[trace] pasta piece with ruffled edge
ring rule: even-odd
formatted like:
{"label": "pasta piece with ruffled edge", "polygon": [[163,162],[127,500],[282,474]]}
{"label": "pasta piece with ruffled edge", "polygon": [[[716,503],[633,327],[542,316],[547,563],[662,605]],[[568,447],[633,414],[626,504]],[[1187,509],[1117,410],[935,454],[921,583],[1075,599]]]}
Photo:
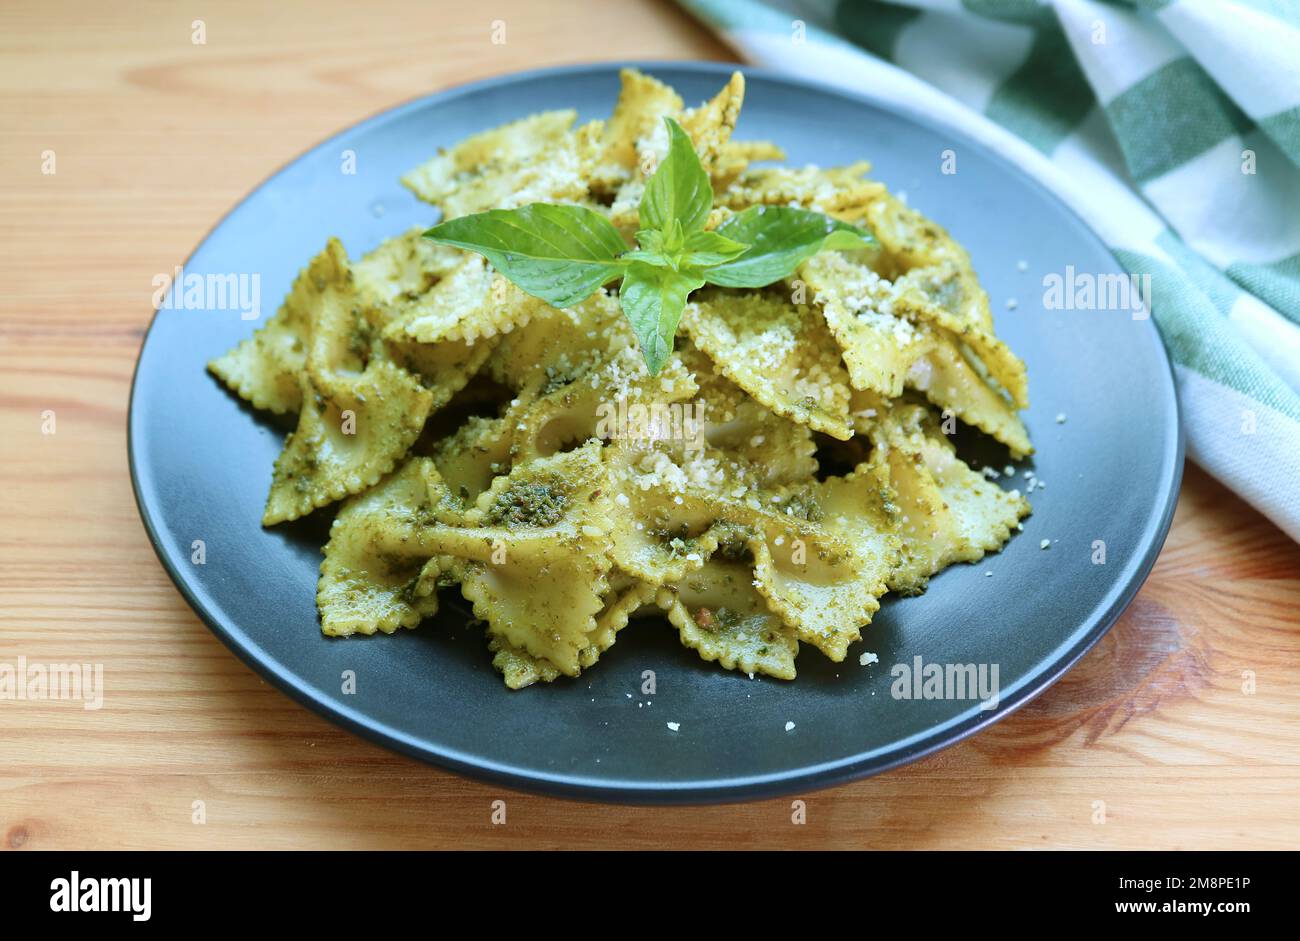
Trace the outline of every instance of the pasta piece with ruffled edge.
{"label": "pasta piece with ruffled edge", "polygon": [[698,388],[678,357],[671,357],[655,376],[649,375],[640,352],[629,345],[573,373],[552,375],[534,397],[523,391],[520,395],[522,405],[514,419],[512,454],[516,462],[547,455],[594,437],[609,440],[627,435],[652,437],[674,434],[671,424],[671,405],[691,399]]}
{"label": "pasta piece with ruffled edge", "polygon": [[[466,383],[491,351],[491,343],[472,346],[460,341],[429,345],[388,341],[378,346],[373,335],[383,325],[391,309],[381,298],[406,297],[420,286],[438,281],[446,263],[406,248],[391,248],[410,242],[413,232],[384,243],[357,264],[357,270],[369,262],[368,287],[359,282],[339,240],[333,238],[296,281],[290,296],[272,321],[232,351],[209,364],[210,369],[255,406],[279,413],[298,412],[303,405],[301,374],[308,363],[308,349],[318,343],[316,324],[327,320],[336,325],[325,341],[345,353],[386,361],[415,374],[432,393],[431,408],[438,408]],[[318,369],[314,392],[333,383]],[[393,265],[405,265],[401,273],[394,273]]]}
{"label": "pasta piece with ruffled edge", "polygon": [[400,627],[413,628],[437,611],[437,594],[417,592],[414,587],[425,574],[426,554],[412,548],[411,538],[430,512],[426,479],[428,459],[413,459],[374,487],[346,501],[333,522],[320,570],[316,599],[324,635],[347,636],[354,634],[392,633]]}
{"label": "pasta piece with ruffled edge", "polygon": [[[449,491],[430,460],[419,463],[426,489],[424,508],[405,527],[379,528],[367,545],[379,557],[395,551],[434,560],[437,581],[458,582],[476,617],[486,623],[498,649],[534,658],[566,675],[577,675],[584,662],[583,650],[608,640],[597,621],[609,589],[608,538],[598,525],[606,516],[599,486],[604,476],[596,441],[580,450],[533,462],[494,482],[492,489],[481,495],[476,505],[449,525],[447,516],[456,516]],[[425,576],[424,591],[430,591],[432,580]]]}
{"label": "pasta piece with ruffled edge", "polygon": [[[353,278],[360,295],[373,305],[368,312],[368,324],[362,326],[371,334],[372,355],[413,373],[432,394],[430,412],[442,407],[471,380],[492,352],[497,337],[483,338],[488,329],[481,325],[457,335],[422,343],[398,332],[395,338],[387,334],[393,323],[414,307],[418,308],[443,280],[465,268],[468,257],[466,253],[422,239],[421,229],[413,229],[399,237],[385,241],[353,266]],[[497,319],[509,324],[509,315],[487,314],[482,320]],[[444,297],[455,289],[445,285],[436,295]],[[363,335],[356,342],[367,342]]]}
{"label": "pasta piece with ruffled edge", "polygon": [[330,239],[325,248],[299,273],[287,297],[271,320],[224,355],[209,362],[208,369],[236,393],[257,408],[280,414],[295,413],[301,408],[302,397],[299,376],[305,365],[311,329],[321,306],[339,303],[340,286],[346,281],[347,264],[346,253],[338,239]]}
{"label": "pasta piece with ruffled edge", "polygon": [[[896,398],[908,387],[925,393],[933,403],[1005,444],[1017,459],[1034,452],[1028,433],[1007,392],[991,376],[982,360],[950,331],[934,324],[942,318],[933,313],[917,314],[895,295],[885,297],[888,283],[882,279],[876,288],[868,269],[828,252],[801,267],[800,273],[812,287],[832,335],[839,343],[852,388]],[[985,349],[1005,348],[1001,341],[985,333]],[[859,276],[856,282],[838,283],[838,278],[853,271]],[[884,309],[869,309],[874,304]]]}
{"label": "pasta piece with ruffled edge", "polygon": [[896,397],[903,392],[905,377],[916,362],[934,346],[930,331],[918,329],[910,320],[894,315],[894,287],[867,266],[855,262],[836,252],[821,252],[801,265],[797,275],[809,293],[813,304],[820,308],[830,332],[839,345],[851,384],[856,389],[873,391],[888,397]]}
{"label": "pasta piece with ruffled edge", "polygon": [[968,356],[954,339],[943,331],[932,330],[933,348],[912,365],[906,378],[906,385],[921,392],[941,410],[950,412],[962,421],[985,432],[1007,447],[1016,460],[1030,454],[1034,450],[1023,422],[1008,399],[988,383],[973,363],[973,354]]}
{"label": "pasta piece with ruffled edge", "polygon": [[[785,155],[781,148],[768,141],[735,141],[732,136],[742,109],[746,88],[743,72],[734,71],[727,83],[713,98],[694,108],[687,109],[681,114],[679,123],[690,138],[703,167],[709,175],[715,192],[725,189],[737,176],[744,172],[750,160],[783,159]],[[668,138],[661,120],[655,131],[652,146],[656,155],[661,158],[667,151]]]}
{"label": "pasta piece with ruffled edge", "polygon": [[605,447],[604,456],[608,471],[607,484],[611,497],[610,519],[611,555],[618,567],[653,587],[672,583],[701,568],[718,547],[727,530],[726,524],[719,524],[717,509],[706,500],[693,498],[688,501],[681,496],[688,487],[690,461],[677,462],[659,447],[642,451],[621,442]]}
{"label": "pasta piece with ruffled edge", "polygon": [[[454,492],[474,500],[498,476],[536,457],[545,457],[594,437],[610,440],[625,434],[619,418],[642,408],[649,414],[653,405],[666,406],[691,398],[698,388],[678,357],[672,357],[658,375],[650,377],[631,332],[621,317],[605,319],[600,305],[592,307],[600,329],[575,329],[576,311],[552,311],[518,337],[510,337],[488,368],[490,375],[500,370],[501,379],[522,376],[525,383],[501,418],[478,418],[437,446],[434,457]],[[570,338],[572,355],[563,352],[565,337]],[[531,369],[523,364],[535,356]]]}
{"label": "pasta piece with ruffled edge", "polygon": [[402,183],[422,200],[442,208],[445,220],[492,209],[513,208],[533,202],[581,202],[587,197],[578,136],[570,131],[577,114],[573,110],[545,111],[478,134],[439,154],[402,177]]}
{"label": "pasta piece with ruffled edge", "polygon": [[[771,469],[749,458],[763,450],[764,441],[747,454],[713,446],[702,433],[649,440],[615,440],[604,451],[611,472],[609,485],[614,496],[613,533],[617,565],[653,584],[667,584],[702,566],[734,526],[734,519],[748,520],[771,496]],[[707,421],[698,430],[707,429]]]}
{"label": "pasta piece with ruffled edge", "polygon": [[556,666],[543,658],[534,657],[526,651],[512,645],[499,636],[492,636],[489,641],[488,649],[492,656],[492,665],[502,676],[503,682],[509,689],[516,690],[522,689],[539,682],[553,682],[563,675]]}
{"label": "pasta piece with ruffled edge", "polygon": [[[577,450],[532,462],[495,481],[457,525],[448,525],[431,509],[427,520],[415,522],[408,530],[383,531],[371,547],[380,553],[396,548],[428,558],[448,556],[447,575],[460,581],[462,594],[471,602],[475,617],[485,621],[493,638],[554,665],[564,675],[577,675],[581,668],[580,652],[589,646],[608,586],[609,536],[599,527],[609,514],[600,493],[604,475],[597,441]],[[422,465],[432,504],[447,504],[450,494],[431,463]]]}
{"label": "pasta piece with ruffled edge", "polygon": [[896,279],[915,269],[950,264],[958,273],[957,280],[944,286],[943,293],[931,298],[956,315],[964,325],[992,332],[994,328],[986,292],[980,286],[967,252],[942,226],[908,206],[895,196],[882,189],[866,207],[865,222],[880,243],[882,251],[875,261],[881,275]]}
{"label": "pasta piece with ruffled edge", "polygon": [[[823,252],[801,266],[799,274],[811,291],[840,347],[854,388],[897,398],[906,383],[921,388],[937,370],[947,383],[972,390],[969,402],[936,387],[941,404],[1022,454],[1029,438],[1012,405],[1027,404],[1027,381],[1023,363],[998,338],[983,329],[964,325],[957,317],[929,302],[907,277],[892,285],[869,268],[834,252]],[[967,342],[970,355],[958,361],[950,354],[954,343]]]}
{"label": "pasta piece with ruffled edge", "polygon": [[887,580],[897,566],[900,549],[887,469],[880,461],[861,464],[850,475],[788,489],[774,507],[773,515],[807,519],[812,526],[793,540],[770,523],[757,527],[748,544],[754,559],[754,586],[767,600],[770,607],[795,629],[799,640],[814,646],[836,663],[844,659],[848,646],[860,639],[860,628],[870,623],[888,586]]}
{"label": "pasta piece with ruffled edge", "polygon": [[[604,146],[591,171],[594,191],[612,195],[610,218],[616,226],[630,233],[638,228],[639,205],[647,178],[668,150],[668,134],[663,118],[674,117],[689,136],[703,168],[709,174],[715,191],[725,188],[747,168],[750,159],[783,159],[783,150],[768,142],[733,142],[732,135],[743,104],[745,85],[743,74],[735,71],[717,95],[695,108],[687,109],[675,91],[657,80],[631,69],[622,72],[623,88],[610,121],[606,125]],[[710,217],[709,227],[715,226],[724,216]]]}
{"label": "pasta piece with ruffled edge", "polygon": [[[680,118],[680,125],[691,139],[694,149],[705,171],[713,178],[724,155],[740,115],[745,95],[745,81],[741,71],[735,71],[729,78],[726,85],[711,99],[697,107],[685,111]],[[662,153],[666,153],[667,139],[665,135]]]}
{"label": "pasta piece with ruffled edge", "polygon": [[687,304],[680,323],[694,345],[709,356],[718,370],[765,406],[780,415],[843,441],[853,434],[848,412],[850,384],[837,347],[824,321],[803,306],[793,304],[778,291],[744,292],[708,290],[697,292]]}
{"label": "pasta piece with ruffled edge", "polygon": [[1029,503],[1016,491],[1006,491],[971,469],[957,457],[952,443],[937,428],[924,405],[898,404],[886,405],[861,428],[872,438],[879,459],[888,463],[890,485],[900,517],[898,530],[902,549],[899,562],[889,579],[890,588],[909,595],[923,592],[930,577],[953,563],[978,561],[987,552],[1001,549],[1020,519],[1032,512]]}
{"label": "pasta piece with ruffled edge", "polygon": [[466,505],[471,504],[480,494],[488,489],[496,477],[508,473],[511,466],[512,427],[508,418],[500,417],[472,416],[456,432],[439,442],[434,450],[433,459],[452,492]]}
{"label": "pasta piece with ruffled edge", "polygon": [[597,165],[592,168],[592,190],[608,196],[610,204],[609,214],[612,223],[629,236],[639,228],[639,205],[648,179],[667,150],[668,140],[663,118],[670,117],[680,120],[685,109],[684,102],[674,90],[658,80],[632,69],[623,69],[620,74],[622,87],[612,115],[604,129],[604,139]]}
{"label": "pasta piece with ruffled edge", "polygon": [[443,407],[470,382],[486,362],[497,342],[495,338],[473,342],[450,340],[433,343],[382,341],[382,358],[416,376],[431,395],[430,412]]}
{"label": "pasta piece with ruffled edge", "polygon": [[657,599],[671,624],[677,628],[682,644],[697,651],[703,660],[717,662],[726,669],[790,680],[796,677],[795,660],[800,646],[796,632],[769,609],[764,599],[753,588],[751,571],[743,564],[715,559],[670,588],[660,588]]}
{"label": "pasta piece with ruffled edge", "polygon": [[[974,361],[970,363],[995,392],[1005,391],[1017,408],[1028,407],[1027,374],[1023,363],[992,331],[986,295],[978,284],[965,253],[938,226],[886,195],[872,204],[889,206],[889,213],[872,215],[872,220],[892,219],[895,256],[901,253],[907,265],[933,257],[936,263],[907,270],[892,283],[877,272],[880,262],[869,253],[859,255],[872,260],[872,266],[836,252],[822,252],[803,264],[799,273],[823,311],[833,335],[840,344],[854,387],[896,397],[901,393],[903,376],[933,347],[934,332],[914,329],[913,322],[926,323],[969,347]],[[903,240],[898,227],[906,225],[905,233],[933,247],[930,252]],[[996,425],[1010,430],[1018,420],[1007,421],[1005,415]],[[991,410],[982,409],[986,422]]]}
{"label": "pasta piece with ruffled edge", "polygon": [[546,152],[500,167],[486,168],[472,181],[456,188],[438,203],[446,220],[494,209],[511,209],[534,203],[555,203],[586,204],[588,200],[587,184],[580,171],[582,156],[579,134],[571,133],[559,138]]}
{"label": "pasta piece with ruffled edge", "polygon": [[614,530],[616,561],[622,567],[657,585],[675,581],[697,568],[719,547],[719,540],[734,542],[736,523],[744,525],[771,518],[770,500],[779,493],[765,488],[761,470],[733,453],[710,446],[706,440],[701,447],[682,441],[658,441],[647,447],[638,447],[619,440],[605,449],[605,459],[610,468],[610,487],[614,495]]}
{"label": "pasta piece with ruffled edge", "polygon": [[641,166],[643,143],[660,127],[665,116],[679,117],[684,108],[684,101],[671,87],[634,69],[625,68],[620,71],[621,90],[610,119],[604,123],[601,147],[586,170],[593,191],[613,195],[621,186],[642,175]]}
{"label": "pasta piece with ruffled edge", "polygon": [[[615,359],[594,362],[588,371],[564,378],[535,375],[500,418],[473,417],[460,430],[437,445],[433,456],[455,494],[468,501],[477,498],[497,477],[534,458],[545,457],[594,437],[608,440],[618,436],[617,416],[654,400],[664,404],[691,397],[695,390],[693,381],[676,360],[672,360],[657,377],[649,377],[634,350],[626,349]],[[664,391],[664,381],[674,382],[672,393]],[[629,382],[626,376],[639,374],[640,378]]]}
{"label": "pasta piece with ruffled edge", "polygon": [[966,345],[978,362],[978,370],[989,385],[1007,394],[1018,410],[1029,406],[1027,372],[1024,363],[992,332],[970,322],[970,318],[961,313],[964,303],[958,299],[964,289],[961,284],[961,273],[954,265],[946,265],[914,270],[895,281],[891,309],[896,315],[927,323],[947,332],[957,341]]}
{"label": "pasta piece with ruffled edge", "polygon": [[639,612],[652,607],[656,590],[654,586],[614,569],[610,576],[611,589],[605,600],[605,606],[597,616],[595,629],[589,634],[589,644],[579,655],[581,665],[585,669],[593,665],[601,655],[613,646],[619,634]]}
{"label": "pasta piece with ruffled edge", "polygon": [[389,363],[373,363],[356,379],[336,386],[328,399],[320,393],[306,374],[300,379],[305,397],[297,428],[286,437],[284,448],[275,463],[271,487],[263,517],[265,526],[300,518],[311,511],[374,485],[382,476],[392,470],[418,436],[430,407],[433,395],[409,373]]}
{"label": "pasta piece with ruffled edge", "polygon": [[592,442],[579,450],[533,461],[496,480],[466,519],[481,523],[459,532],[461,539],[451,539],[443,528],[438,552],[466,559],[460,591],[472,605],[475,616],[487,622],[490,635],[553,665],[564,675],[577,676],[583,667],[581,652],[589,646],[608,586],[610,538],[600,524],[607,520],[606,501],[599,496],[604,479],[598,442]]}
{"label": "pasta piece with ruffled edge", "polygon": [[726,188],[718,191],[717,203],[736,211],[758,205],[797,206],[848,221],[860,220],[865,216],[869,205],[885,191],[883,184],[864,178],[871,165],[864,160],[842,167],[821,168],[814,166],[799,168],[775,167],[756,168],[743,173]]}
{"label": "pasta piece with ruffled edge", "polygon": [[534,383],[538,376],[559,382],[587,364],[599,359],[610,349],[620,349],[630,344],[629,334],[617,296],[601,289],[579,304],[563,309],[546,306],[528,321],[504,336],[485,367],[486,373],[494,380],[511,389],[519,390]]}
{"label": "pasta piece with ruffled edge", "polygon": [[782,160],[786,158],[785,151],[773,142],[767,141],[746,141],[728,140],[721,148],[717,158],[710,170],[710,174],[715,193],[725,192],[733,186],[749,168],[751,162]]}
{"label": "pasta piece with ruffled edge", "polygon": [[440,280],[454,271],[466,256],[462,250],[423,238],[426,227],[420,226],[388,239],[366,254],[352,266],[354,279],[358,290],[374,304],[391,305],[423,296]]}
{"label": "pasta piece with ruffled edge", "polygon": [[[870,540],[860,548],[826,526],[799,516],[809,508],[808,497],[773,494],[785,504],[772,503],[751,493],[739,500],[693,489],[672,498],[672,511],[678,518],[697,520],[695,528],[703,531],[692,543],[685,532],[680,557],[688,562],[682,575],[672,571],[666,581],[679,582],[718,556],[733,560],[749,559],[752,583],[775,613],[794,629],[799,640],[812,644],[833,660],[842,660],[848,645],[859,638],[859,628],[870,620],[885,589],[884,579],[896,560],[876,551],[878,540]],[[620,532],[615,528],[616,553],[620,547]]]}
{"label": "pasta piece with ruffled edge", "polygon": [[[659,450],[643,456],[639,463],[612,473],[610,486],[614,488],[613,553],[619,566],[654,584],[675,583],[691,575],[719,553],[733,560],[749,554],[755,585],[771,606],[806,641],[838,661],[874,612],[897,553],[896,522],[890,515],[883,469],[863,467],[844,481],[762,491],[745,479],[742,468],[707,450],[673,458]],[[835,515],[825,520],[824,505],[832,506]]]}
{"label": "pasta piece with ruffled edge", "polygon": [[398,341],[416,341],[427,344],[449,341],[474,342],[507,333],[524,324],[548,305],[543,301],[528,294],[494,271],[481,255],[467,254],[450,273],[424,294],[397,307],[384,329],[385,338]]}
{"label": "pasta piece with ruffled edge", "polygon": [[738,386],[717,371],[709,358],[689,344],[682,344],[678,352],[699,388],[696,400],[700,433],[709,445],[724,452],[731,458],[746,465],[754,473],[758,486],[769,487],[813,476],[817,469],[816,446],[811,429],[774,413],[753,400]]}
{"label": "pasta piece with ruffled edge", "polygon": [[[605,606],[596,618],[596,626],[589,638],[592,642],[578,654],[583,670],[595,664],[600,655],[612,646],[617,635],[638,611],[652,604],[656,588],[615,572],[610,575],[613,586],[607,595]],[[489,649],[493,654],[493,666],[502,673],[506,686],[512,689],[520,689],[538,682],[553,682],[563,674],[550,662],[533,656],[494,636],[489,643]]]}
{"label": "pasta piece with ruffled edge", "polygon": [[263,520],[265,526],[296,519],[320,507],[373,485],[401,459],[419,435],[435,396],[412,374],[374,354],[372,321],[376,315],[355,290],[345,256],[335,239],[330,248],[336,263],[336,281],[323,296],[311,333],[305,368],[299,379],[303,395],[296,430],[287,436],[275,466]]}

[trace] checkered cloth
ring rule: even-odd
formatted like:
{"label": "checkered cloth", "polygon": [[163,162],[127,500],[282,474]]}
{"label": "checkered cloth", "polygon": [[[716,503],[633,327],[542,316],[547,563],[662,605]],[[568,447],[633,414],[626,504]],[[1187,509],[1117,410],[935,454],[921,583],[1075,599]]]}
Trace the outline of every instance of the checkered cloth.
{"label": "checkered cloth", "polygon": [[934,0],[678,0],[751,62],[921,107],[996,148],[1056,192],[1094,228],[1130,272],[1151,275],[1151,310],[1175,365],[1190,458],[1300,541],[1300,2],[1291,0]]}

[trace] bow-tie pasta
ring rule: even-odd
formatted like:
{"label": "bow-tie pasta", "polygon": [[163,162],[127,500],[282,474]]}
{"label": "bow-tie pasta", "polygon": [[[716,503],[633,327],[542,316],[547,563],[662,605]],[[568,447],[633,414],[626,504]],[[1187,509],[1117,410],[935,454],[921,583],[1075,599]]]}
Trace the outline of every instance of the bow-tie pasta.
{"label": "bow-tie pasta", "polygon": [[610,119],[578,125],[573,110],[533,115],[448,146],[402,181],[446,218],[540,201],[577,204],[606,215],[630,240],[648,173],[667,148],[664,117],[673,117],[689,135],[716,192],[709,228],[752,206],[800,206],[872,230],[879,244],[869,249],[819,252],[785,281],[756,291],[710,286],[689,298],[674,354],[651,376],[612,288],[559,310],[506,281],[482,256],[433,243],[414,228],[353,259],[334,238],[303,268],[275,317],[208,368],[254,408],[298,418],[275,465],[263,521],[266,526],[336,509],[316,591],[322,631],[336,637],[415,628],[457,590],[485,633],[484,650],[512,689],[576,676],[594,665],[638,617],[676,631],[683,645],[729,670],[793,680],[802,644],[842,662],[889,592],[918,595],[940,569],[1001,549],[1030,509],[1026,499],[967,467],[950,437],[960,425],[979,430],[1019,457],[1033,452],[1018,411],[1028,405],[1025,366],[994,333],[988,302],[962,246],[867,175],[869,164],[791,169],[751,164],[784,157],[777,145],[734,138],[745,90],[738,72],[715,97],[692,108],[670,87],[629,69]]}

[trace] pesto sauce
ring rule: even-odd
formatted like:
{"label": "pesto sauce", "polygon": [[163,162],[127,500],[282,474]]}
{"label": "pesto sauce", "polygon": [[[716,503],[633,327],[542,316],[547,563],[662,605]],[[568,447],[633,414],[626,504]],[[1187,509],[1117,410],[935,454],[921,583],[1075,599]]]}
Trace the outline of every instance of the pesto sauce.
{"label": "pesto sauce", "polygon": [[568,494],[548,483],[536,482],[521,482],[513,485],[497,496],[486,517],[488,523],[496,525],[542,527],[553,526],[562,519],[569,502]]}

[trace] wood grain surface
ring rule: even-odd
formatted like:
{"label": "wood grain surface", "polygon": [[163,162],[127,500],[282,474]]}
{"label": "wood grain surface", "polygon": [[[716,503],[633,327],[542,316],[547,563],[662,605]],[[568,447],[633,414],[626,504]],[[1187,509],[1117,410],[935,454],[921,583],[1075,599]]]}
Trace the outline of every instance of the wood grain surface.
{"label": "wood grain surface", "polygon": [[[293,703],[232,656],[191,613],[156,561],[135,510],[126,463],[125,422],[131,371],[149,318],[153,276],[181,263],[216,220],[276,168],[330,133],[403,100],[472,79],[548,64],[635,58],[731,58],[729,53],[668,2],[219,2],[195,5],[8,0],[0,12],[0,662],[102,662],[108,690],[104,709],[86,712],[78,703],[0,702],[0,847],[51,848],[1071,847],[1198,848],[1300,847],[1300,548],[1198,470],[1189,466],[1173,530],[1152,576],[1118,626],[1061,683],[993,729],[929,759],[874,779],[806,795],[807,823],[792,824],[790,799],[714,807],[658,809],[590,805],[528,796],[468,781],[367,744]],[[491,802],[507,800],[507,825],[491,824]],[[493,19],[505,23],[506,43],[490,42]],[[206,44],[190,41],[198,16],[204,18]],[[56,413],[56,434],[41,433],[46,411]],[[195,801],[202,801],[207,822],[194,823]],[[51,150],[57,172],[42,173]]]}

